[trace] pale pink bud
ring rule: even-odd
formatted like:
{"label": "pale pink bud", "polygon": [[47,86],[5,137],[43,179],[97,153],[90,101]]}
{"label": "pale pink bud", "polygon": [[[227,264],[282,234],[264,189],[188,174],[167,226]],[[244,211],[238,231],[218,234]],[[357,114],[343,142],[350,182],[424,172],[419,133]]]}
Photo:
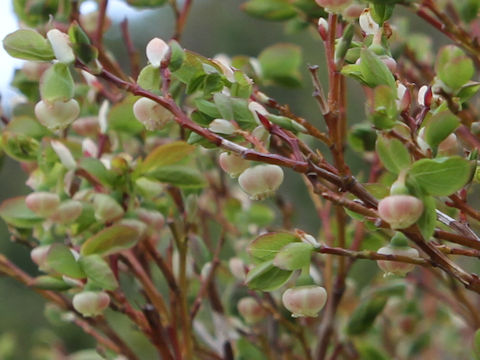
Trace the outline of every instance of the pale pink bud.
{"label": "pale pink bud", "polygon": [[78,103],[75,99],[71,99],[66,102],[58,101],[51,103],[44,102],[43,100],[37,103],[34,110],[39,122],[50,130],[62,130],[69,126],[77,117],[81,111]]}
{"label": "pale pink bud", "polygon": [[84,316],[87,317],[94,317],[102,314],[105,309],[109,306],[110,302],[110,296],[105,292],[101,292],[85,291],[75,295],[72,302],[74,309]]}
{"label": "pale pink bud", "polygon": [[104,134],[107,132],[108,128],[108,114],[110,106],[109,102],[106,100],[104,100],[101,105],[99,110],[98,119],[99,124],[100,128],[100,132]]}
{"label": "pale pink bud", "polygon": [[411,99],[410,91],[403,84],[399,83],[398,82],[397,89],[397,98],[396,102],[397,106],[397,109],[401,112],[407,111],[410,105]]}
{"label": "pale pink bud", "polygon": [[359,18],[364,8],[362,5],[358,4],[353,4],[349,6],[342,12],[342,16],[350,21],[352,21]]}
{"label": "pale pink bud", "polygon": [[326,19],[322,17],[320,17],[318,21],[318,23],[317,28],[320,35],[323,40],[326,41],[328,37],[328,30],[329,28],[328,23]]}
{"label": "pale pink bud", "polygon": [[140,220],[149,226],[152,230],[156,232],[160,231],[163,227],[165,223],[165,219],[162,213],[159,212],[154,210],[150,210],[142,208],[138,208],[135,212],[139,220]]}
{"label": "pale pink bud", "polygon": [[57,209],[60,204],[60,199],[58,195],[54,193],[44,192],[35,192],[28,195],[25,200],[26,205],[30,210],[34,212],[38,215],[42,217],[47,217],[54,213]]}
{"label": "pale pink bud", "polygon": [[76,220],[81,214],[83,210],[83,206],[80,201],[72,200],[68,200],[61,203],[57,209],[57,211],[50,216],[50,220],[56,223],[63,224],[67,224],[72,222]]}
{"label": "pale pink bud", "polygon": [[75,61],[75,56],[72,48],[71,47],[70,40],[68,35],[56,29],[53,29],[47,32],[47,37],[51,45],[56,58],[60,62],[68,64]]}
{"label": "pale pink bud", "polygon": [[231,258],[229,261],[229,267],[230,271],[235,278],[241,281],[244,281],[247,273],[247,269],[242,259],[238,258]]}
{"label": "pale pink bud", "polygon": [[[387,274],[393,274],[401,276],[405,276],[409,272],[414,269],[415,265],[409,263],[392,261],[378,260],[377,263],[380,268]],[[407,246],[403,247],[395,247],[390,244],[386,246],[379,249],[378,252],[379,254],[388,255],[392,255],[405,256],[413,258],[418,258],[419,254],[417,250],[413,248]]]}
{"label": "pale pink bud", "polygon": [[76,120],[72,123],[72,129],[78,134],[85,137],[93,137],[97,136],[100,130],[98,120],[96,116],[91,116],[87,117],[83,117]]}
{"label": "pale pink bud", "polygon": [[209,130],[213,132],[221,134],[230,135],[234,133],[235,132],[235,128],[233,124],[229,121],[224,119],[214,119],[209,125]]}
{"label": "pale pink bud", "polygon": [[96,143],[92,140],[89,138],[85,138],[82,142],[82,152],[85,157],[92,157],[96,158],[98,153],[98,147]]}
{"label": "pale pink bud", "polygon": [[236,178],[245,170],[249,167],[249,161],[244,159],[237,155],[233,153],[224,152],[219,155],[219,164],[222,169],[229,174],[232,178]]}
{"label": "pale pink bud", "polygon": [[239,183],[242,189],[254,200],[262,200],[274,194],[283,181],[284,174],[282,169],[278,165],[259,165],[249,168],[242,173],[239,178]]}
{"label": "pale pink bud", "polygon": [[317,4],[321,7],[322,7],[331,12],[340,12],[352,3],[352,0],[315,0]]}
{"label": "pale pink bud", "polygon": [[124,212],[123,208],[111,197],[109,195],[97,193],[93,198],[93,206],[95,213],[95,218],[100,221],[106,222],[110,222],[115,220],[123,216]]}
{"label": "pale pink bud", "polygon": [[327,292],[323,287],[314,285],[309,285],[305,286],[300,286],[288,289],[284,293],[282,297],[283,305],[292,313],[292,317],[316,317],[326,303],[327,297]]}
{"label": "pale pink bud", "polygon": [[385,55],[383,55],[379,57],[381,61],[385,64],[392,73],[396,73],[397,67],[397,62],[392,57]]}
{"label": "pale pink bud", "polygon": [[254,324],[266,318],[266,313],[263,307],[252,297],[244,297],[238,302],[237,307],[239,313],[244,319],[247,324]]}
{"label": "pale pink bud", "polygon": [[370,13],[370,9],[366,8],[362,13],[359,18],[359,23],[361,28],[366,35],[374,35],[378,32],[379,28],[379,26],[373,19]]}
{"label": "pale pink bud", "polygon": [[174,117],[172,113],[161,105],[154,101],[148,98],[141,98],[136,101],[133,107],[133,111],[136,118],[144,125],[146,129],[151,131],[158,130],[162,128],[170,121],[174,119]]}
{"label": "pale pink bud", "polygon": [[146,51],[146,55],[148,60],[153,67],[159,68],[162,62],[165,58],[169,51],[169,47],[166,42],[159,38],[154,38],[147,44]]}
{"label": "pale pink bud", "polygon": [[418,94],[418,98],[417,100],[419,105],[429,107],[431,106],[433,95],[431,88],[428,86],[424,85],[419,89]]}
{"label": "pale pink bud", "polygon": [[378,205],[378,213],[381,219],[389,223],[392,229],[403,229],[415,224],[422,214],[424,207],[422,201],[413,196],[407,195],[392,195],[381,200]]}
{"label": "pale pink bud", "polygon": [[60,141],[52,140],[50,143],[53,149],[59,158],[62,164],[63,165],[69,170],[74,170],[76,167],[76,162],[72,154],[68,148],[61,142]]}
{"label": "pale pink bud", "polygon": [[452,133],[438,145],[438,155],[441,156],[452,156],[457,154],[459,149],[458,143],[456,135]]}
{"label": "pale pink bud", "polygon": [[39,269],[42,271],[48,271],[49,269],[46,263],[47,259],[48,253],[51,247],[51,245],[45,245],[41,246],[38,246],[31,250],[30,255],[31,258],[34,263],[38,265]]}

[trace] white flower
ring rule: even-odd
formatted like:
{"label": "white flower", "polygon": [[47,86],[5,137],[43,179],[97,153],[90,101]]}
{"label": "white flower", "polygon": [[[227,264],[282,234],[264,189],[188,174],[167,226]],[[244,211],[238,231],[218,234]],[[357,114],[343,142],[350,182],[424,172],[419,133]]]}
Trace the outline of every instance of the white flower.
{"label": "white flower", "polygon": [[148,60],[153,67],[159,68],[162,62],[165,58],[169,51],[169,47],[167,43],[163,40],[159,38],[154,38],[147,44],[146,51],[146,55]]}
{"label": "white flower", "polygon": [[376,34],[379,29],[379,25],[375,22],[371,16],[370,11],[369,9],[365,9],[362,13],[359,18],[359,23],[361,28],[365,33],[367,35],[372,35]]}
{"label": "white flower", "polygon": [[62,32],[57,29],[53,29],[47,32],[47,37],[51,45],[56,58],[60,62],[68,64],[75,61],[75,56],[70,44],[70,40],[67,34]]}
{"label": "white flower", "polygon": [[59,158],[62,164],[69,170],[74,170],[76,167],[76,162],[72,154],[68,148],[62,143],[60,141],[52,140],[51,145],[53,149]]}

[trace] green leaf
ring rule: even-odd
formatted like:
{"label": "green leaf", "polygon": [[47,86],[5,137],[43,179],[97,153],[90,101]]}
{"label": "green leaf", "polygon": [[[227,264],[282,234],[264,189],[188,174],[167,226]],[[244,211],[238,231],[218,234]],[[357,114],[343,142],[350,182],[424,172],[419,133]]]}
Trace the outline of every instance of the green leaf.
{"label": "green leaf", "polygon": [[169,64],[168,66],[170,71],[174,72],[175,71],[179,69],[183,63],[185,59],[185,54],[184,50],[176,40],[170,40],[169,42],[169,46],[171,51],[171,55]]}
{"label": "green leaf", "polygon": [[20,29],[6,36],[3,41],[3,46],[7,53],[13,57],[26,60],[41,61],[52,61],[55,57],[51,46],[47,39],[34,30]]}
{"label": "green leaf", "polygon": [[394,5],[389,4],[375,3],[370,6],[371,14],[372,17],[375,22],[381,26],[386,21],[390,18],[393,13],[394,7]]}
{"label": "green leaf", "polygon": [[20,228],[31,228],[43,222],[43,219],[39,217],[26,206],[25,201],[25,196],[21,196],[8,199],[2,202],[0,206],[0,217],[8,224],[15,227]]}
{"label": "green leaf", "polygon": [[102,257],[98,255],[90,255],[88,256],[83,256],[79,259],[79,263],[84,272],[88,278],[89,282],[106,290],[114,290],[118,287],[118,283],[110,267],[106,261]]}
{"label": "green leaf", "polygon": [[161,182],[167,183],[184,188],[202,188],[206,185],[205,180],[202,174],[195,169],[190,166],[178,165],[172,165],[170,166],[164,166],[157,168],[153,171],[148,173],[148,176],[152,177]]}
{"label": "green leaf", "polygon": [[395,89],[386,85],[379,85],[374,89],[373,94],[373,103],[370,105],[372,109],[370,116],[371,116],[371,120],[376,128],[381,129],[391,129],[395,125],[398,114],[397,103],[396,105],[397,94]]}
{"label": "green leaf", "polygon": [[408,181],[411,181],[420,186],[424,192],[433,196],[448,196],[459,190],[469,182],[473,173],[473,166],[471,162],[458,156],[453,157],[430,159],[422,159],[414,163],[408,172]]}
{"label": "green leaf", "polygon": [[194,102],[198,110],[203,113],[214,119],[217,118],[222,118],[222,116],[217,108],[216,104],[204,99],[196,99]]}
{"label": "green leaf", "polygon": [[249,14],[249,15],[267,20],[276,21],[280,21],[289,19],[295,17],[297,13],[294,7],[289,0],[250,0],[242,5],[242,9]]}
{"label": "green leaf", "polygon": [[93,65],[92,68],[98,67],[94,62],[98,57],[98,50],[94,47],[91,44],[89,37],[77,23],[74,23],[70,25],[68,32],[72,47],[76,56],[82,62],[87,65]]}
{"label": "green leaf", "polygon": [[365,48],[361,50],[360,60],[361,59],[359,66],[360,66],[360,71],[365,82],[368,86],[373,88],[380,85],[387,85],[393,89],[397,89],[396,88],[395,80],[391,72],[385,64],[381,61],[379,57],[374,54],[371,50]]}
{"label": "green leaf", "polygon": [[480,358],[480,329],[479,329],[477,330],[476,330],[474,335],[473,338],[473,349],[474,353],[477,358]]}
{"label": "green leaf", "polygon": [[304,268],[310,264],[311,257],[314,247],[310,244],[302,242],[293,242],[295,243],[290,243],[283,247],[276,255],[273,261],[273,265],[284,270],[296,270]]}
{"label": "green leaf", "polygon": [[41,140],[45,136],[51,133],[44,127],[35,119],[27,115],[14,116],[7,125],[4,130],[9,132],[18,134],[22,134],[35,139],[36,140]]}
{"label": "green leaf", "polygon": [[246,278],[246,282],[247,286],[254,290],[271,291],[278,289],[288,281],[292,274],[292,271],[288,271],[278,268],[273,265],[273,260],[272,260],[261,263],[249,271]]}
{"label": "green leaf", "polygon": [[135,7],[158,7],[163,5],[167,3],[167,0],[127,0],[127,2],[130,6]]}
{"label": "green leaf", "polygon": [[67,64],[58,62],[51,66],[42,76],[40,83],[40,93],[43,101],[52,102],[60,101],[65,102],[73,98],[74,94],[75,85],[71,74]]}
{"label": "green leaf", "polygon": [[480,89],[480,83],[471,81],[466,84],[460,88],[456,95],[461,103],[465,103],[466,102],[472,97],[476,94],[477,94]]}
{"label": "green leaf", "polygon": [[273,260],[279,251],[285,246],[291,243],[295,242],[299,242],[300,239],[295,235],[291,233],[285,232],[274,232],[261,235],[251,242],[247,247],[247,251],[251,256],[257,260],[262,261]]}
{"label": "green leaf", "polygon": [[174,142],[156,147],[145,159],[141,165],[139,170],[141,173],[145,173],[153,171],[163,166],[175,164],[183,160],[195,150],[195,147],[186,143],[186,142],[181,141]]}
{"label": "green leaf", "polygon": [[433,236],[436,224],[437,217],[436,212],[436,206],[435,199],[431,196],[427,196],[422,199],[424,206],[424,210],[421,217],[419,219],[416,224],[418,225],[423,236],[427,241]]}
{"label": "green leaf", "polygon": [[99,232],[85,242],[81,248],[81,254],[85,256],[94,254],[104,256],[110,255],[133,247],[137,242],[139,240],[137,231],[133,228],[125,225],[113,225]]}
{"label": "green leaf", "polygon": [[231,102],[230,97],[224,94],[220,93],[216,93],[215,95],[214,93],[214,102],[220,114],[222,119],[229,120],[235,120]]}
{"label": "green leaf", "polygon": [[140,72],[138,76],[137,81],[138,85],[144,89],[154,91],[160,90],[160,87],[162,82],[160,74],[160,69],[152,66],[153,65],[146,65]]}
{"label": "green leaf", "polygon": [[288,130],[292,131],[296,133],[299,132],[306,132],[306,130],[302,125],[291,119],[284,116],[283,116],[268,114],[267,116],[268,120],[275,124],[276,124],[285,129]]}
{"label": "green leaf", "polygon": [[138,121],[134,115],[133,110],[133,105],[136,100],[138,100],[138,97],[128,96],[122,101],[113,105],[108,113],[108,122],[110,130],[128,133],[130,135],[141,134],[144,130],[144,126]]}
{"label": "green leaf", "polygon": [[451,89],[456,90],[460,88],[464,85],[471,79],[475,72],[473,61],[469,57],[465,55],[462,49],[454,45],[448,45],[441,48],[436,59],[435,68],[438,78]]}
{"label": "green leaf", "polygon": [[411,163],[411,157],[406,147],[397,139],[391,139],[382,135],[377,137],[376,146],[376,150],[378,155],[380,159],[383,164],[387,169],[395,174],[399,174],[403,170],[409,167]]}
{"label": "green leaf", "polygon": [[114,184],[116,180],[116,175],[112,172],[106,169],[103,163],[98,159],[90,157],[84,157],[80,159],[78,166],[93,176],[103,184],[110,186]]}
{"label": "green leaf", "polygon": [[300,47],[292,44],[278,44],[265,48],[258,57],[262,71],[263,77],[267,82],[292,87],[299,86],[301,83],[301,76],[298,69],[302,62],[302,56]]}
{"label": "green leaf", "polygon": [[388,360],[388,358],[374,346],[369,344],[366,344],[362,342],[358,342],[355,346],[360,356],[360,359],[379,360]]}
{"label": "green leaf", "polygon": [[45,290],[60,291],[64,291],[69,290],[72,286],[68,284],[62,279],[50,276],[40,276],[35,278],[31,284],[32,287],[39,289]]}
{"label": "green leaf", "polygon": [[460,123],[459,119],[453,114],[447,110],[435,114],[430,118],[426,122],[425,127],[425,131],[424,136],[426,141],[432,149],[436,149],[440,143],[444,140],[457,128]]}
{"label": "green leaf", "polygon": [[354,150],[358,152],[371,151],[375,150],[375,146],[377,137],[376,131],[368,124],[355,124],[350,130],[348,137],[348,141],[351,146]]}
{"label": "green leaf", "polygon": [[20,133],[14,133],[7,131],[3,131],[1,138],[1,146],[5,153],[15,160],[28,162],[36,160],[40,149],[40,145],[38,141],[24,134]]}
{"label": "green leaf", "polygon": [[69,247],[63,244],[53,244],[48,252],[47,259],[47,263],[48,267],[63,275],[78,279],[86,277],[81,268],[79,264],[76,260]]}
{"label": "green leaf", "polygon": [[349,335],[359,335],[363,334],[369,330],[373,326],[374,322],[377,317],[382,311],[387,302],[388,298],[384,296],[375,296],[364,301],[356,308],[351,316],[346,329]]}

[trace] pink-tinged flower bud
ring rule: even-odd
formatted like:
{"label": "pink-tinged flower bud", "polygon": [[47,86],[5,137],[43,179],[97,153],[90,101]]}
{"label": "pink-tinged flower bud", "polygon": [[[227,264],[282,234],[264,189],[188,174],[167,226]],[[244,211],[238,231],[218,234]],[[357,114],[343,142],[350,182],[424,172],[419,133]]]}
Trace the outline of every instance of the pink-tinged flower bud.
{"label": "pink-tinged flower bud", "polygon": [[262,200],[274,194],[283,181],[284,174],[282,168],[276,165],[258,165],[244,171],[240,176],[238,181],[242,189],[249,195],[252,200]]}
{"label": "pink-tinged flower bud", "polygon": [[397,69],[397,64],[396,60],[391,57],[387,55],[381,55],[379,58],[388,68],[393,74],[395,74]]}
{"label": "pink-tinged flower bud", "polygon": [[105,222],[110,222],[122,217],[124,213],[123,208],[111,197],[109,195],[97,193],[93,198],[93,205],[95,217],[97,220]]}
{"label": "pink-tinged flower bud", "polygon": [[316,317],[325,304],[327,299],[327,292],[323,287],[314,285],[309,285],[305,286],[300,286],[288,289],[284,293],[282,297],[283,305],[292,313],[292,317]]}
{"label": "pink-tinged flower bud", "polygon": [[343,18],[349,21],[353,21],[359,18],[365,8],[362,5],[358,4],[352,4],[347,7],[342,13]]}
{"label": "pink-tinged flower bud", "polygon": [[57,211],[50,216],[50,220],[56,223],[63,224],[67,224],[72,222],[76,220],[81,214],[83,210],[83,206],[80,201],[72,200],[68,200],[61,203],[57,209]]}
{"label": "pink-tinged flower bud", "polygon": [[230,135],[234,133],[235,132],[235,128],[233,124],[229,121],[224,119],[214,119],[209,125],[209,130],[215,133]]}
{"label": "pink-tinged flower bud", "polygon": [[164,127],[168,122],[173,120],[174,118],[173,114],[168,110],[161,105],[152,100],[148,98],[141,98],[136,101],[133,107],[133,111],[136,118],[144,125],[146,129],[151,131],[158,130]]}
{"label": "pink-tinged flower bud", "polygon": [[92,157],[96,158],[98,153],[98,147],[96,143],[92,140],[89,138],[85,138],[82,142],[82,152],[85,157]]}
{"label": "pink-tinged flower bud", "polygon": [[340,12],[350,5],[352,2],[352,0],[315,0],[317,4],[321,7],[322,7],[331,12],[336,12],[336,13]]}
{"label": "pink-tinged flower bud", "polygon": [[146,50],[146,54],[147,58],[151,65],[155,68],[159,68],[162,62],[166,57],[169,51],[169,47],[166,42],[159,38],[153,38],[147,45]]}
{"label": "pink-tinged flower bud", "polygon": [[424,207],[422,201],[413,196],[407,195],[392,195],[381,200],[378,205],[378,213],[381,219],[389,223],[392,229],[403,229],[415,224],[422,214]]}
{"label": "pink-tinged flower bud", "polygon": [[72,129],[78,134],[85,137],[94,137],[98,135],[100,131],[98,120],[96,116],[91,116],[87,117],[83,117],[76,120],[72,123]]}
{"label": "pink-tinged flower bud", "polygon": [[261,124],[261,122],[259,118],[257,113],[262,114],[260,115],[267,116],[269,113],[260,103],[253,101],[248,104],[248,108],[252,114],[254,118],[258,124]]}
{"label": "pink-tinged flower bud", "polygon": [[85,291],[75,295],[72,302],[74,309],[84,316],[87,317],[94,317],[102,314],[105,309],[109,306],[110,302],[110,296],[105,292],[101,292]]}
{"label": "pink-tinged flower bud", "polygon": [[238,311],[243,318],[247,324],[253,324],[257,323],[262,320],[264,320],[267,314],[262,306],[252,297],[244,297],[238,302],[237,307]]}
{"label": "pink-tinged flower bud", "polygon": [[219,155],[219,164],[222,169],[229,174],[232,178],[236,178],[245,170],[249,167],[250,162],[233,153],[224,152]]}
{"label": "pink-tinged flower bud", "polygon": [[247,269],[244,262],[239,258],[231,258],[229,261],[229,267],[230,271],[235,278],[241,281],[244,281],[247,273]]}
{"label": "pink-tinged flower bud", "polygon": [[[408,246],[408,242],[404,235],[398,232],[392,239],[390,244],[386,246],[379,249],[378,252],[380,254],[387,255],[391,255],[404,256],[414,258],[418,258],[419,254],[417,250],[413,248]],[[405,276],[409,272],[415,268],[415,264],[400,262],[396,261],[378,260],[377,263],[380,268],[385,272],[385,275],[392,274],[401,276]]]}
{"label": "pink-tinged flower bud", "polygon": [[370,13],[370,9],[366,8],[362,13],[359,18],[359,23],[361,28],[366,35],[374,35],[378,32],[379,28],[379,26],[373,19]]}
{"label": "pink-tinged flower bud", "polygon": [[39,269],[39,270],[47,272],[49,269],[46,263],[48,253],[51,247],[51,245],[44,245],[42,246],[38,246],[31,250],[30,255],[31,258],[34,263],[38,265]]}
{"label": "pink-tinged flower bud", "polygon": [[452,133],[438,145],[438,153],[437,151],[438,156],[450,156],[457,155],[459,148],[458,141],[456,135]]}
{"label": "pink-tinged flower bud", "polygon": [[78,103],[75,99],[71,99],[66,102],[58,101],[51,103],[44,102],[43,100],[37,103],[34,110],[37,117],[40,123],[52,131],[65,129],[67,127],[76,119],[80,112],[80,108]]}
{"label": "pink-tinged flower bud", "polygon": [[320,17],[318,21],[317,28],[318,32],[323,40],[326,41],[328,37],[328,30],[329,28],[327,20],[324,18]]}
{"label": "pink-tinged flower bud", "polygon": [[75,61],[75,56],[72,48],[71,47],[70,40],[68,35],[62,32],[57,29],[53,29],[47,32],[47,37],[51,45],[56,58],[59,62],[68,64]]}
{"label": "pink-tinged flower bud", "polygon": [[397,101],[396,99],[397,109],[401,112],[403,112],[408,110],[411,102],[411,97],[409,89],[402,84],[400,82],[397,86]]}
{"label": "pink-tinged flower bud", "polygon": [[42,217],[47,217],[53,214],[58,208],[60,204],[60,199],[58,195],[53,193],[45,192],[35,192],[28,195],[25,200],[26,206],[32,211],[38,215]]}
{"label": "pink-tinged flower bud", "polygon": [[156,232],[160,231],[163,227],[165,223],[165,219],[162,213],[159,212],[154,210],[150,210],[142,208],[138,208],[135,212],[139,220],[140,220],[149,226],[152,230]]}
{"label": "pink-tinged flower bud", "polygon": [[430,107],[432,103],[433,95],[431,88],[428,86],[424,85],[419,89],[418,94],[418,98],[417,100],[419,105],[423,106]]}

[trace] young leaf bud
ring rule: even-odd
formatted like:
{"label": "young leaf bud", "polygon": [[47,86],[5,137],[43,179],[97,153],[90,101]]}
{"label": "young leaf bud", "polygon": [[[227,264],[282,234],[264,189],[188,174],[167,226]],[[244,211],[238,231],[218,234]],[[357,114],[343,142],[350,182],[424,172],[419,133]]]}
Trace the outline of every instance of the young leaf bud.
{"label": "young leaf bud", "polygon": [[115,220],[123,216],[124,212],[123,208],[111,197],[108,195],[98,193],[94,195],[93,202],[93,206],[95,213],[95,218],[100,221],[106,222],[110,222]]}
{"label": "young leaf bud", "polygon": [[423,106],[430,107],[432,103],[433,95],[431,88],[428,86],[424,85],[419,89],[418,93],[418,97],[417,101],[419,105]]}
{"label": "young leaf bud", "polygon": [[[386,246],[379,249],[378,252],[379,254],[388,255],[392,255],[405,256],[413,258],[418,258],[419,254],[417,250],[408,246],[407,240],[403,234],[397,233],[392,239],[390,244]],[[391,273],[397,275],[401,276],[405,276],[409,272],[415,268],[415,264],[413,264],[395,261],[378,260],[377,263],[380,268],[384,271],[386,275]]]}
{"label": "young leaf bud", "polygon": [[110,296],[105,292],[101,292],[85,291],[75,295],[72,302],[74,309],[84,316],[87,317],[94,317],[99,315],[109,306],[110,302]]}
{"label": "young leaf bud", "polygon": [[53,29],[47,32],[47,37],[51,45],[56,58],[59,62],[68,64],[75,61],[75,56],[72,48],[70,42],[69,36],[66,34],[56,29]]}
{"label": "young leaf bud", "polygon": [[235,127],[234,126],[230,121],[223,119],[214,119],[209,125],[209,130],[215,133],[228,135],[232,135],[235,131]]}
{"label": "young leaf bud", "polygon": [[146,51],[146,55],[148,60],[153,67],[158,68],[160,67],[162,62],[165,58],[169,51],[169,47],[166,42],[159,38],[154,38],[147,44]]}
{"label": "young leaf bud", "polygon": [[85,137],[93,137],[97,136],[100,130],[98,120],[96,116],[91,116],[87,117],[83,117],[76,120],[72,123],[72,129],[78,134]]}
{"label": "young leaf bud", "polygon": [[42,217],[47,217],[51,215],[56,212],[60,204],[60,199],[58,195],[53,193],[45,192],[35,192],[28,195],[25,200],[26,206],[31,210],[38,215]]}
{"label": "young leaf bud", "polygon": [[229,260],[229,267],[230,271],[232,274],[237,280],[244,281],[247,273],[246,267],[243,261],[239,258],[234,257]]}
{"label": "young leaf bud", "polygon": [[76,167],[76,162],[72,154],[68,148],[61,142],[60,141],[52,140],[50,143],[53,149],[59,158],[62,164],[63,165],[69,170],[74,170]]}
{"label": "young leaf bud", "polygon": [[162,128],[170,121],[174,119],[174,117],[172,113],[161,105],[152,100],[148,98],[141,98],[136,101],[133,107],[133,111],[136,118],[144,125],[146,129],[151,131],[158,130]]}
{"label": "young leaf bud", "polygon": [[252,200],[262,200],[274,194],[283,181],[284,174],[282,168],[276,165],[272,165],[258,165],[244,171],[240,176],[238,181],[242,189],[248,194]]}
{"label": "young leaf bud", "polygon": [[282,297],[283,305],[292,313],[292,317],[316,317],[325,304],[327,299],[327,292],[323,287],[314,285],[308,285],[304,286],[300,286],[288,289],[284,293]]}
{"label": "young leaf bud", "polygon": [[401,112],[403,112],[408,110],[410,105],[411,99],[410,91],[402,84],[398,82],[397,89],[397,101],[396,99],[397,109]]}
{"label": "young leaf bud", "polygon": [[413,196],[407,195],[391,195],[381,200],[378,205],[378,213],[381,219],[389,223],[392,229],[403,229],[415,224],[422,214],[424,207],[422,201]]}
{"label": "young leaf bud", "polygon": [[57,130],[62,130],[69,126],[77,117],[81,111],[78,103],[75,99],[71,99],[66,102],[59,101],[51,103],[47,103],[43,101],[38,102],[35,107],[35,113],[40,123],[52,131]]}
{"label": "young leaf bud", "polygon": [[238,311],[243,318],[247,324],[253,324],[257,323],[262,320],[266,318],[266,313],[262,306],[252,297],[244,297],[238,302],[237,307]]}
{"label": "young leaf bud", "polygon": [[359,18],[359,23],[361,28],[366,35],[374,35],[378,32],[379,28],[379,26],[373,19],[370,13],[370,9],[365,9],[362,13]]}
{"label": "young leaf bud", "polygon": [[31,250],[30,255],[31,258],[34,263],[38,265],[39,269],[42,271],[48,271],[49,269],[46,262],[48,253],[51,247],[51,245],[44,245],[42,246],[38,246]]}
{"label": "young leaf bud", "polygon": [[50,220],[56,223],[63,224],[67,224],[72,222],[76,220],[81,214],[83,210],[83,206],[80,201],[72,200],[68,200],[61,203],[57,209],[57,211],[50,216]]}
{"label": "young leaf bud", "polygon": [[229,174],[231,178],[236,178],[245,170],[249,167],[249,161],[244,159],[237,155],[233,153],[224,152],[219,155],[219,164],[222,169]]}

